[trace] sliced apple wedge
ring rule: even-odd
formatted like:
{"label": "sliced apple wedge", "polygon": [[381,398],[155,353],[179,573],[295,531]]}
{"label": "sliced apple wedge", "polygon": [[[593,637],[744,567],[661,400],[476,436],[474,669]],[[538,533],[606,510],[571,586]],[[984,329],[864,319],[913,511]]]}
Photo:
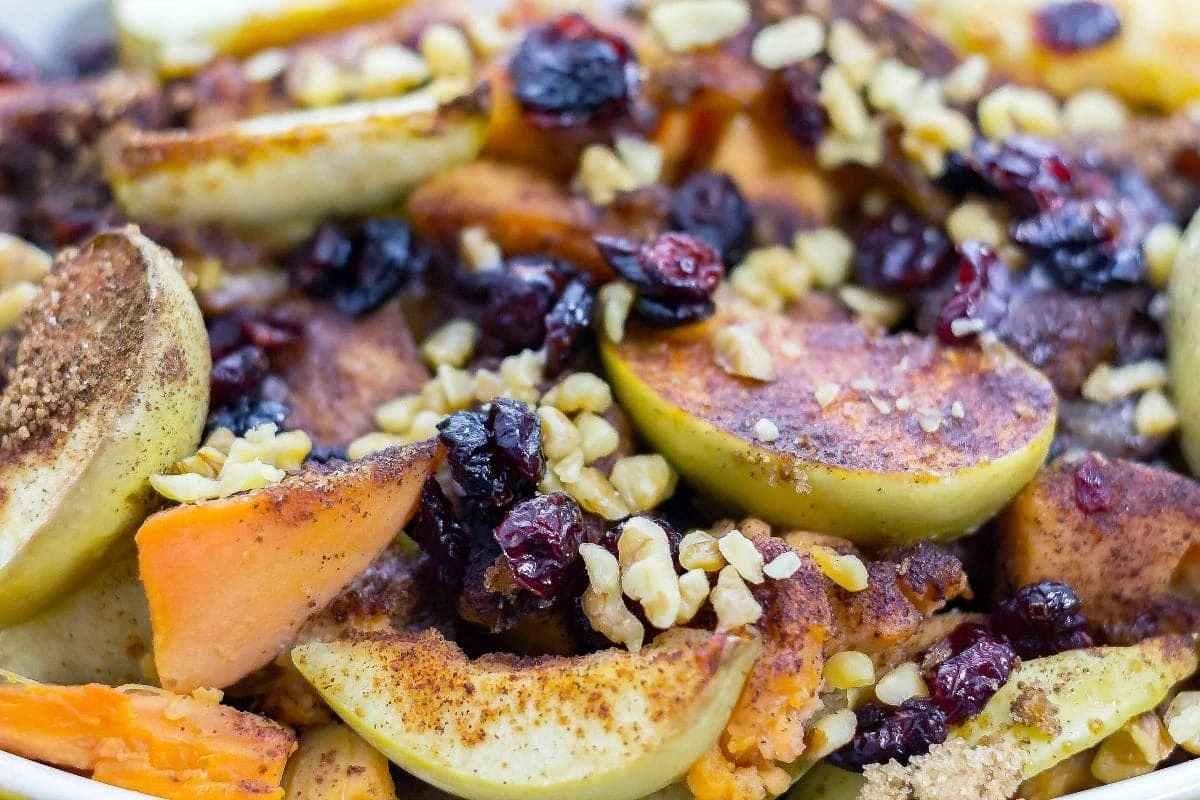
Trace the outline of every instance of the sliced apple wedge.
{"label": "sliced apple wedge", "polygon": [[[764,312],[750,320],[774,358],[777,380],[763,383],[732,376],[718,367],[708,336],[666,338],[633,326],[621,345],[604,340],[601,352],[614,391],[644,437],[670,460],[683,477],[725,503],[776,524],[839,535],[869,545],[952,538],[972,530],[994,514],[1029,481],[1044,460],[1053,434],[1057,398],[1048,380],[1005,349],[947,348],[916,336],[871,337],[853,323],[807,324]],[[773,441],[761,441],[753,432],[760,419],[770,420],[780,435]]]}
{"label": "sliced apple wedge", "polygon": [[113,685],[146,681],[141,659],[151,650],[151,630],[145,593],[138,578],[136,557],[131,553],[94,572],[79,589],[33,617],[17,625],[0,630],[0,667],[44,683],[69,684],[99,683]]}
{"label": "sliced apple wedge", "polygon": [[122,60],[130,65],[157,70],[165,76],[174,77],[192,72],[220,55],[246,55],[262,49],[283,45],[305,36],[354,25],[384,16],[404,5],[408,0],[209,0],[193,3],[182,3],[159,0],[111,0],[112,16],[116,27]]}
{"label": "sliced apple wedge", "polygon": [[306,111],[292,111],[194,129],[157,132],[122,129],[114,132],[103,144],[104,171],[120,204],[133,220],[167,223],[224,222],[245,230],[365,211],[397,200],[421,180],[474,158],[481,146],[487,118],[480,100],[472,95],[442,106],[428,93],[415,93],[402,97]]}
{"label": "sliced apple wedge", "polygon": [[158,502],[146,479],[196,449],[207,410],[210,362],[207,337],[201,314],[173,256],[131,228],[97,235],[55,267],[18,323],[19,345],[0,402],[0,625],[11,625],[35,613],[72,586],[98,563],[114,542],[131,531]]}
{"label": "sliced apple wedge", "polygon": [[1179,434],[1181,450],[1193,474],[1200,478],[1200,380],[1196,380],[1200,372],[1200,213],[1191,222],[1176,258],[1169,287],[1170,315],[1167,324],[1170,380],[1174,401],[1179,413]]}
{"label": "sliced apple wedge", "polygon": [[331,467],[309,467],[286,476],[282,483],[224,498],[170,508],[147,519],[136,535],[140,570],[149,603],[156,665],[163,687],[185,693],[199,687],[226,687],[269,662],[288,645],[307,619],[323,608],[377,557],[400,532],[415,510],[421,488],[436,465],[440,450],[433,441],[380,451],[364,459]]}
{"label": "sliced apple wedge", "polygon": [[416,635],[380,635],[302,646],[293,651],[293,661],[339,716],[396,764],[432,785],[470,800],[532,800],[570,797],[574,800],[637,800],[674,782],[718,739],[759,651],[758,640],[677,628],[636,655],[623,650],[609,650],[583,657],[526,659],[490,655],[473,662],[433,630]]}

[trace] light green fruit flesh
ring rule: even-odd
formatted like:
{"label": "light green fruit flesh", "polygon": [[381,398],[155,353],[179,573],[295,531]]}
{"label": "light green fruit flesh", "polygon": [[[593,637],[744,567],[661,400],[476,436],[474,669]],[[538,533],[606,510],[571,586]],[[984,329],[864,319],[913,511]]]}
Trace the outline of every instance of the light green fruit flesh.
{"label": "light green fruit flesh", "polygon": [[1193,474],[1200,477],[1200,212],[1188,228],[1176,258],[1168,291],[1170,306],[1167,328],[1169,371],[1172,397],[1180,418],[1179,437],[1182,451]]}
{"label": "light green fruit flesh", "polygon": [[396,800],[396,793],[386,758],[345,725],[334,723],[305,731],[301,737],[297,751],[289,759],[282,783],[285,792],[283,800]]}
{"label": "light green fruit flesh", "polygon": [[[144,276],[135,286],[110,287],[101,291],[140,291],[148,294],[147,312],[140,325],[122,331],[137,344],[129,350],[126,370],[110,363],[94,393],[96,399],[74,417],[69,431],[50,447],[10,453],[0,465],[0,483],[7,491],[0,500],[0,626],[10,626],[27,619],[82,582],[103,559],[117,541],[129,535],[159,501],[146,480],[195,450],[207,411],[210,362],[207,335],[201,313],[173,256],[132,229],[102,233],[81,249],[81,275],[105,260],[132,259]],[[97,319],[98,328],[114,321]]]}
{"label": "light green fruit flesh", "polygon": [[637,655],[614,649],[581,658],[540,660],[519,665],[472,662],[424,639],[401,644],[372,639],[303,645],[292,652],[297,667],[342,719],[401,768],[437,788],[471,800],[638,800],[675,782],[719,739],[760,648],[757,640],[681,629],[665,634]]}
{"label": "light green fruit flesh", "polygon": [[73,685],[95,682],[110,685],[146,682],[141,660],[150,652],[152,638],[147,601],[138,577],[136,556],[130,554],[102,568],[76,591],[30,619],[0,631],[0,669],[9,670],[42,683]]}
{"label": "light green fruit flesh", "polygon": [[[1134,646],[1097,648],[1071,651],[1022,663],[977,717],[950,732],[972,744],[988,741],[1007,740],[1024,755],[1023,778],[1033,777],[1065,759],[1102,741],[1132,718],[1159,705],[1173,686],[1191,675],[1197,670],[1197,657],[1191,640],[1184,637],[1163,637],[1146,640]],[[1013,717],[1014,702],[1024,695],[1018,707],[1050,706],[1051,712],[1046,723],[1033,726]]]}

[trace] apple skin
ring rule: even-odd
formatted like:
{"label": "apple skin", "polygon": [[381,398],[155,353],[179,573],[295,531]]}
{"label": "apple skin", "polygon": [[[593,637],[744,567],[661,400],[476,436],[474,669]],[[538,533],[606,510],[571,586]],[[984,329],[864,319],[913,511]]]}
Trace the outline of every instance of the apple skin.
{"label": "apple skin", "polygon": [[[68,347],[96,379],[84,408],[65,424],[66,432],[50,444],[23,447],[19,443],[0,460],[0,485],[10,488],[0,499],[0,627],[26,620],[80,583],[105,557],[112,546],[132,531],[160,501],[146,480],[196,449],[208,409],[210,360],[207,335],[201,313],[174,257],[132,227],[97,234],[51,273],[31,312],[34,317],[56,316],[56,347]],[[50,290],[57,286],[59,299],[44,308]],[[102,354],[96,366],[86,367],[90,353]],[[38,382],[52,382],[34,366]],[[35,365],[40,356],[35,349],[28,357]],[[35,330],[25,335],[34,339],[41,335]]]}
{"label": "apple skin", "polygon": [[437,788],[471,800],[637,800],[675,782],[717,741],[727,722],[761,646],[758,639],[675,628],[635,655],[617,648],[581,657],[521,658],[491,655],[473,662],[438,633],[362,635],[338,642],[305,644],[292,651],[294,664],[345,722],[401,768]]}
{"label": "apple skin", "polygon": [[1193,475],[1200,477],[1200,368],[1200,212],[1189,226],[1176,258],[1168,291],[1170,300],[1170,313],[1167,324],[1168,354],[1172,396],[1180,419],[1179,433],[1180,447]]}
{"label": "apple skin", "polygon": [[[1058,399],[1046,378],[1004,348],[948,348],[911,335],[871,336],[852,323],[814,324],[762,311],[756,315],[764,344],[774,354],[778,379],[766,384],[729,375],[717,366],[707,336],[659,335],[633,325],[621,344],[601,341],[601,354],[614,393],[645,439],[668,458],[686,480],[729,506],[781,526],[833,534],[870,547],[904,544],[920,539],[949,540],[971,532],[1001,509],[1033,476],[1044,461],[1053,437]],[[871,400],[872,391],[853,390],[869,381],[878,387],[878,400],[908,399],[910,411],[882,413]],[[781,436],[774,442],[757,441],[752,431],[760,418],[773,420]],[[938,431],[929,434],[919,425],[918,410],[937,408],[942,418]],[[839,386],[838,397],[825,408],[815,398],[816,389],[827,382]],[[954,401],[961,403],[963,416],[953,416]]]}

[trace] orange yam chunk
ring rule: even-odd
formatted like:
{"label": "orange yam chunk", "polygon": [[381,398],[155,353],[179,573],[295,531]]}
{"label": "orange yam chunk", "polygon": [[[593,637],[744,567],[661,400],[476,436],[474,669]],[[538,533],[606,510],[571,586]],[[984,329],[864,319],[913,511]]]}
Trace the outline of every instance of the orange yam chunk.
{"label": "orange yam chunk", "polygon": [[287,645],[306,619],[324,607],[394,539],[413,514],[422,487],[439,454],[433,441],[387,450],[335,468],[309,468],[286,477],[282,483],[230,497],[171,508],[148,518],[136,535],[140,572],[149,602],[156,667],[164,688],[184,692],[203,686],[225,687],[267,663]]}
{"label": "orange yam chunk", "polygon": [[90,772],[97,781],[173,800],[204,800],[220,798],[266,800],[284,796],[280,785],[287,760],[296,747],[292,734],[272,721],[209,701],[146,687],[114,688],[102,685],[64,686],[32,684],[24,685],[0,685],[0,750],[81,772]]}

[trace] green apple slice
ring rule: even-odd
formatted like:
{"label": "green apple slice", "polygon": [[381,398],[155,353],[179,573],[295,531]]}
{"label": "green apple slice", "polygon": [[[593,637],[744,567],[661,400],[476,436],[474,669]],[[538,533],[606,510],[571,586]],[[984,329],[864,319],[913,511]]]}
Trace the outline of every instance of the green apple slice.
{"label": "green apple slice", "polygon": [[[614,392],[647,441],[666,456],[685,479],[731,507],[779,525],[839,535],[869,546],[951,538],[972,531],[1002,508],[1036,473],[1052,443],[1057,398],[1047,379],[1003,347],[951,348],[911,335],[871,336],[852,323],[814,324],[763,311],[749,321],[774,359],[777,380],[760,382],[729,375],[718,365],[709,336],[678,333],[669,338],[633,325],[621,344],[602,340],[601,353]],[[761,419],[770,420],[779,437],[767,442],[754,431]]]}
{"label": "green apple slice", "polygon": [[286,44],[305,36],[350,26],[383,16],[404,5],[407,0],[206,0],[192,3],[168,2],[161,0],[110,0],[122,59],[127,64],[156,70],[165,76],[174,77],[195,71],[220,55],[246,55],[259,50]]}
{"label": "green apple slice", "polygon": [[51,272],[18,324],[19,343],[0,402],[0,546],[0,627],[14,624],[39,611],[89,573],[120,538],[131,533],[158,501],[146,479],[195,450],[207,414],[210,362],[207,337],[201,313],[174,257],[130,227],[95,236]]}
{"label": "green apple slice", "polygon": [[1175,262],[1169,287],[1170,313],[1166,328],[1169,358],[1169,371],[1174,402],[1179,415],[1180,425],[1179,432],[1181,448],[1193,474],[1200,477],[1200,214],[1196,215],[1186,233]]}
{"label": "green apple slice", "polygon": [[1069,651],[1049,657],[1030,660],[1020,664],[979,715],[951,731],[951,735],[975,744],[1007,738],[1024,756],[1023,778],[1029,778],[1102,741],[1130,719],[1159,705],[1173,686],[1191,676],[1197,669],[1197,655],[1189,636],[1151,638],[1132,646],[1095,648]]}
{"label": "green apple slice", "polygon": [[346,641],[302,645],[291,653],[297,667],[343,720],[400,767],[440,789],[471,800],[637,800],[674,782],[719,739],[760,648],[758,640],[677,628],[637,654],[612,649],[584,657],[524,659],[490,655],[473,662],[436,632],[364,636]]}
{"label": "green apple slice", "polygon": [[442,107],[430,93],[418,92],[403,97],[310,110],[285,112],[193,129],[168,131],[118,130],[103,144],[104,171],[120,204],[133,220],[172,223],[222,222],[238,228],[256,230],[366,211],[397,200],[422,179],[473,159],[481,148],[487,117],[476,97],[464,97]]}

